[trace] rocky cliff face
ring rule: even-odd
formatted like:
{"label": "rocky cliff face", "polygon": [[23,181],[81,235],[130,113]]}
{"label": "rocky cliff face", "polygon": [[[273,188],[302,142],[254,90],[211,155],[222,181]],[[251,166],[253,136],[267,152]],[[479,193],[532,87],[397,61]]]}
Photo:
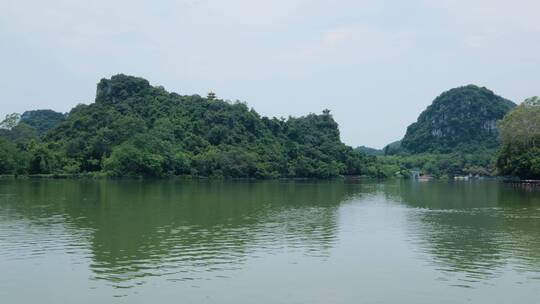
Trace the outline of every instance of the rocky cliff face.
{"label": "rocky cliff face", "polygon": [[120,100],[124,100],[131,97],[132,98],[150,95],[155,88],[151,86],[147,80],[142,78],[118,74],[120,75],[115,75],[110,79],[101,79],[97,86],[96,95],[96,102],[107,102],[114,103]]}

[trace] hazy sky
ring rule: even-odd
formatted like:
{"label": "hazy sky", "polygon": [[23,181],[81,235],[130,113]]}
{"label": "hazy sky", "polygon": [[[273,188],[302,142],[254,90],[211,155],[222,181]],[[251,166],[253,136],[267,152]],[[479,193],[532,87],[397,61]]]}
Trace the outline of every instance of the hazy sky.
{"label": "hazy sky", "polygon": [[502,96],[517,102],[540,93],[540,0],[335,0],[331,1],[303,0],[193,0],[177,1],[97,0],[79,1],[0,0],[0,114],[47,108],[65,112],[78,103],[93,103],[97,81],[101,78],[121,73],[145,77],[152,83],[182,94],[204,94],[214,90],[220,98],[245,101],[264,116],[296,116],[329,108],[340,125],[342,138],[347,144],[380,147],[403,136],[406,128],[431,101],[444,90],[471,83],[487,87]]}

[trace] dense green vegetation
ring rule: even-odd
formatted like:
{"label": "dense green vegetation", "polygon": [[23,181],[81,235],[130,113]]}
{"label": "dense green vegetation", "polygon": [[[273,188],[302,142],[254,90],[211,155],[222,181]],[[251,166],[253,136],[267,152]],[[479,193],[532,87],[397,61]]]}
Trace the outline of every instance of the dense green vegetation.
{"label": "dense green vegetation", "polygon": [[491,90],[470,85],[449,90],[437,97],[427,109],[421,113],[417,121],[409,126],[403,140],[389,144],[383,150],[386,156],[379,158],[382,163],[399,165],[402,170],[417,170],[438,177],[450,177],[458,175],[471,175],[491,176],[496,174],[495,153],[500,144],[498,136],[497,121],[503,118],[508,111],[515,107],[514,103],[496,95]]}
{"label": "dense green vegetation", "polygon": [[[319,115],[311,114],[303,117],[282,119],[262,117],[244,103],[219,100],[213,94],[206,99],[197,95],[187,96],[167,92],[161,87],[152,87],[146,79],[116,74],[110,79],[102,79],[98,85],[95,103],[75,106],[64,118],[57,115],[24,115],[19,123],[5,124],[0,149],[2,154],[0,174],[13,173],[47,174],[62,173],[76,174],[81,173],[103,174],[111,176],[148,176],[155,177],[175,175],[270,178],[285,177],[305,177],[328,178],[344,175],[384,176],[385,172],[372,157],[354,150],[341,142],[337,124],[328,110]],[[23,127],[32,131],[27,137],[13,134]],[[53,129],[45,130],[58,123]]]}
{"label": "dense green vegetation", "polygon": [[[264,118],[244,103],[219,100],[213,92],[205,98],[198,95],[186,96],[167,92],[164,88],[152,86],[145,79],[117,74],[110,79],[102,79],[98,84],[95,102],[88,105],[78,105],[66,115],[49,110],[40,110],[8,115],[0,124],[0,174],[82,174],[116,176],[142,176],[157,177],[179,175],[210,177],[271,178],[289,177],[330,178],[342,175],[357,175],[373,177],[409,176],[411,171],[418,171],[438,177],[465,175],[493,176],[497,173],[525,178],[540,178],[540,103],[538,98],[530,99],[506,115],[516,105],[484,88],[471,85],[450,90],[440,95],[433,102],[408,129],[403,140],[393,142],[381,150],[363,146],[353,149],[342,143],[338,127],[329,110],[296,118]],[[497,157],[496,152],[500,142],[497,123],[505,117],[499,125],[502,145]]]}
{"label": "dense green vegetation", "polygon": [[540,100],[537,96],[527,100],[506,115],[499,125],[501,136],[502,145],[497,156],[497,165],[501,174],[526,179],[540,179]]}
{"label": "dense green vegetation", "polygon": [[495,161],[492,153],[459,153],[438,154],[432,153],[410,154],[389,155],[377,157],[381,168],[393,167],[395,174],[402,176],[406,176],[412,171],[418,171],[432,176],[438,178],[451,178],[454,176],[475,175],[484,176],[492,176],[496,175]]}
{"label": "dense green vegetation", "polygon": [[48,131],[59,125],[65,118],[65,115],[51,110],[35,110],[25,112],[21,115],[15,113],[7,115],[4,120],[0,124],[0,138],[19,146],[19,147],[24,148],[33,141],[39,141],[40,137],[44,135]]}
{"label": "dense green vegetation", "polygon": [[402,147],[412,153],[441,153],[464,152],[474,152],[485,149],[496,149],[499,145],[497,127],[497,121],[503,118],[505,114],[516,105],[512,102],[496,95],[491,90],[470,85],[449,90],[437,97],[425,111],[421,113],[417,121],[409,126],[402,142]]}

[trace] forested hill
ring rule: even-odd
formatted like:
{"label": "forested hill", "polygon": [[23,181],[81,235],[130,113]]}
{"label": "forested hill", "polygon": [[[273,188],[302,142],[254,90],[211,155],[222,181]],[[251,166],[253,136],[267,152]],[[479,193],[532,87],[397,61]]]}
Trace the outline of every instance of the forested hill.
{"label": "forested hill", "polygon": [[54,128],[59,124],[65,119],[65,115],[62,113],[56,112],[52,110],[33,110],[31,111],[27,111],[22,114],[20,118],[20,124],[25,124],[35,129],[38,135],[43,135],[48,131]]}
{"label": "forested hill", "polygon": [[417,121],[409,126],[401,144],[402,148],[411,153],[433,153],[472,152],[486,150],[494,150],[499,146],[497,127],[497,121],[501,120],[516,105],[512,102],[496,95],[490,90],[472,85],[449,90],[437,97],[425,111],[421,113]]}
{"label": "forested hill", "polygon": [[33,141],[39,141],[41,136],[61,123],[65,118],[64,114],[50,110],[35,110],[24,112],[22,115],[15,113],[6,116],[6,117],[0,124],[0,140],[8,141],[12,144],[24,147],[29,143]]}
{"label": "forested hill", "polygon": [[[98,83],[95,103],[76,106],[58,126],[45,134],[41,142],[35,142],[18,145],[27,159],[13,161],[12,171],[31,173],[73,173],[96,172],[113,176],[156,176],[179,175],[271,178],[280,177],[313,177],[326,178],[341,175],[361,175],[376,176],[380,174],[373,158],[354,150],[341,142],[337,124],[328,110],[319,115],[311,114],[297,118],[282,119],[262,117],[244,103],[219,100],[212,93],[206,98],[197,95],[187,96],[167,92],[164,88],[152,86],[145,79],[118,74],[110,79],[103,79]],[[2,173],[10,173],[10,167],[5,165]],[[13,151],[13,147],[8,147],[3,151]],[[21,164],[26,164],[26,168],[21,170]]]}

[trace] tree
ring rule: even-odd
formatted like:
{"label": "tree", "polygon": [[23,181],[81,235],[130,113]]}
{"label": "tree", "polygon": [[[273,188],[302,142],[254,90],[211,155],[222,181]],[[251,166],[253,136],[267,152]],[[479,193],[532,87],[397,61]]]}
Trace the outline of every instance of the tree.
{"label": "tree", "polygon": [[19,123],[21,116],[21,115],[17,113],[14,113],[6,115],[4,120],[0,122],[0,128],[5,129],[11,130],[13,128]]}
{"label": "tree", "polygon": [[57,156],[54,152],[49,149],[45,144],[41,143],[34,143],[34,142],[30,144],[29,149],[30,156],[29,159],[29,170],[28,168],[30,174],[51,174],[57,172],[60,168],[59,169],[60,162]]}
{"label": "tree", "polygon": [[502,146],[498,152],[497,161],[497,166],[502,174],[528,179],[540,179],[540,106],[538,102],[538,96],[527,100],[508,114],[499,124]]}
{"label": "tree", "polygon": [[11,144],[4,140],[0,139],[0,174],[11,174],[15,172],[17,163],[16,160],[17,151],[15,146]]}

